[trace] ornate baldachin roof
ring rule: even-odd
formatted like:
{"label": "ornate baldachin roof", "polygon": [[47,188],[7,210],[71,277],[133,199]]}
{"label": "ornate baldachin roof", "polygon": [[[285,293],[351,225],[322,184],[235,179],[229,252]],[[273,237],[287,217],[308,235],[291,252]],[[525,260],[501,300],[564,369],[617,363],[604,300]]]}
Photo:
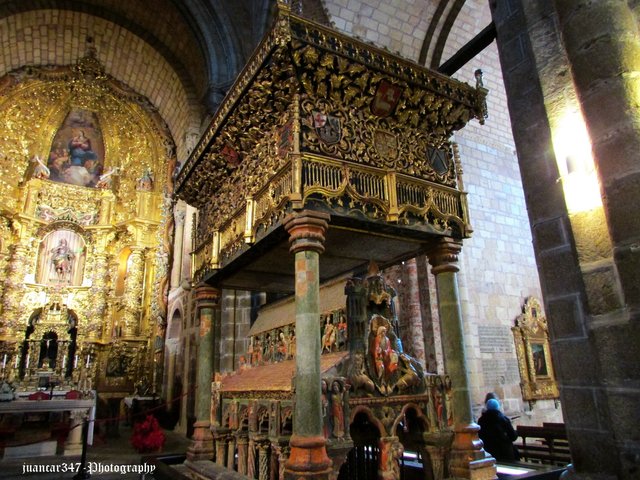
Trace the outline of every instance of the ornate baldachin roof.
{"label": "ornate baldachin roof", "polygon": [[[385,51],[294,15],[282,8],[274,26],[262,41],[228,93],[209,126],[177,177],[177,192],[179,197],[199,208],[209,201],[209,195],[216,193],[228,178],[249,168],[247,157],[256,157],[259,143],[265,134],[283,123],[282,118],[299,95],[336,103],[348,102],[356,108],[365,107],[372,101],[381,82],[386,81],[398,86],[403,92],[389,120],[408,125],[429,135],[429,143],[437,147],[446,142],[453,132],[463,126],[473,117],[482,123],[486,115],[484,102],[487,91],[450,78]],[[256,185],[246,185],[247,190],[255,189]],[[259,155],[266,154],[261,146]]]}

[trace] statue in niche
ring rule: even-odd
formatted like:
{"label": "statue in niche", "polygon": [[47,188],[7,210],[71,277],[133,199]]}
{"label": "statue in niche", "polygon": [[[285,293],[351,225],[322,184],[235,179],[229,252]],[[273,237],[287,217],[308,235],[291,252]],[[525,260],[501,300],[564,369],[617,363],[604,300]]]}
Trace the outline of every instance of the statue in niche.
{"label": "statue in niche", "polygon": [[36,276],[36,283],[45,284],[70,285],[81,285],[83,280],[83,273],[86,254],[84,239],[76,232],[65,229],[59,229],[47,234],[39,246]]}
{"label": "statue in niche", "polygon": [[59,281],[66,283],[71,283],[71,274],[75,257],[75,255],[71,250],[66,239],[64,238],[60,238],[58,244],[51,251],[51,261]]}

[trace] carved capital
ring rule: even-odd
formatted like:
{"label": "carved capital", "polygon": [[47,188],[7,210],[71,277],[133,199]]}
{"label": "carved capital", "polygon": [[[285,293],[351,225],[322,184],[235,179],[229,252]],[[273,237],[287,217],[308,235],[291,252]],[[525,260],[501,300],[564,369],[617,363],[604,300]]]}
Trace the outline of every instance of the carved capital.
{"label": "carved capital", "polygon": [[459,271],[458,260],[458,256],[462,247],[462,242],[449,237],[441,237],[427,252],[428,260],[432,267],[432,271],[434,275],[445,272],[450,272],[455,273]]}
{"label": "carved capital", "polygon": [[218,305],[220,300],[221,294],[221,290],[209,285],[201,284],[196,286],[194,292],[194,298],[198,304],[211,304]]}
{"label": "carved capital", "polygon": [[293,253],[309,250],[322,253],[324,250],[325,233],[328,227],[328,223],[330,219],[330,215],[325,213],[308,210],[303,210],[301,212],[287,216],[284,220],[284,226],[289,234],[290,250]]}

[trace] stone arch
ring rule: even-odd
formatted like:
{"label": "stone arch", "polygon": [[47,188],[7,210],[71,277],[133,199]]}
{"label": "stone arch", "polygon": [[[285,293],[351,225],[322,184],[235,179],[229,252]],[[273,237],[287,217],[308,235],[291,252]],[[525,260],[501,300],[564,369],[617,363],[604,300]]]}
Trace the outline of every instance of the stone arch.
{"label": "stone arch", "polygon": [[363,405],[359,405],[354,408],[350,413],[350,424],[353,424],[356,418],[359,414],[363,414],[367,419],[374,427],[378,429],[380,436],[388,436],[389,434],[386,429],[382,423],[375,415],[373,411],[369,408]]}

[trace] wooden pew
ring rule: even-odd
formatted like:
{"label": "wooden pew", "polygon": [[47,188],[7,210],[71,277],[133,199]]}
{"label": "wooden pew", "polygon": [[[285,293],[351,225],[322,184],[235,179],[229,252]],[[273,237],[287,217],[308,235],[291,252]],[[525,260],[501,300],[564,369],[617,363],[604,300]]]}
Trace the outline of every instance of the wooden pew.
{"label": "wooden pew", "polygon": [[521,440],[515,443],[521,455],[521,461],[526,462],[550,465],[564,466],[571,462],[571,457],[565,428],[563,424],[546,424],[542,426],[517,426],[517,433]]}

